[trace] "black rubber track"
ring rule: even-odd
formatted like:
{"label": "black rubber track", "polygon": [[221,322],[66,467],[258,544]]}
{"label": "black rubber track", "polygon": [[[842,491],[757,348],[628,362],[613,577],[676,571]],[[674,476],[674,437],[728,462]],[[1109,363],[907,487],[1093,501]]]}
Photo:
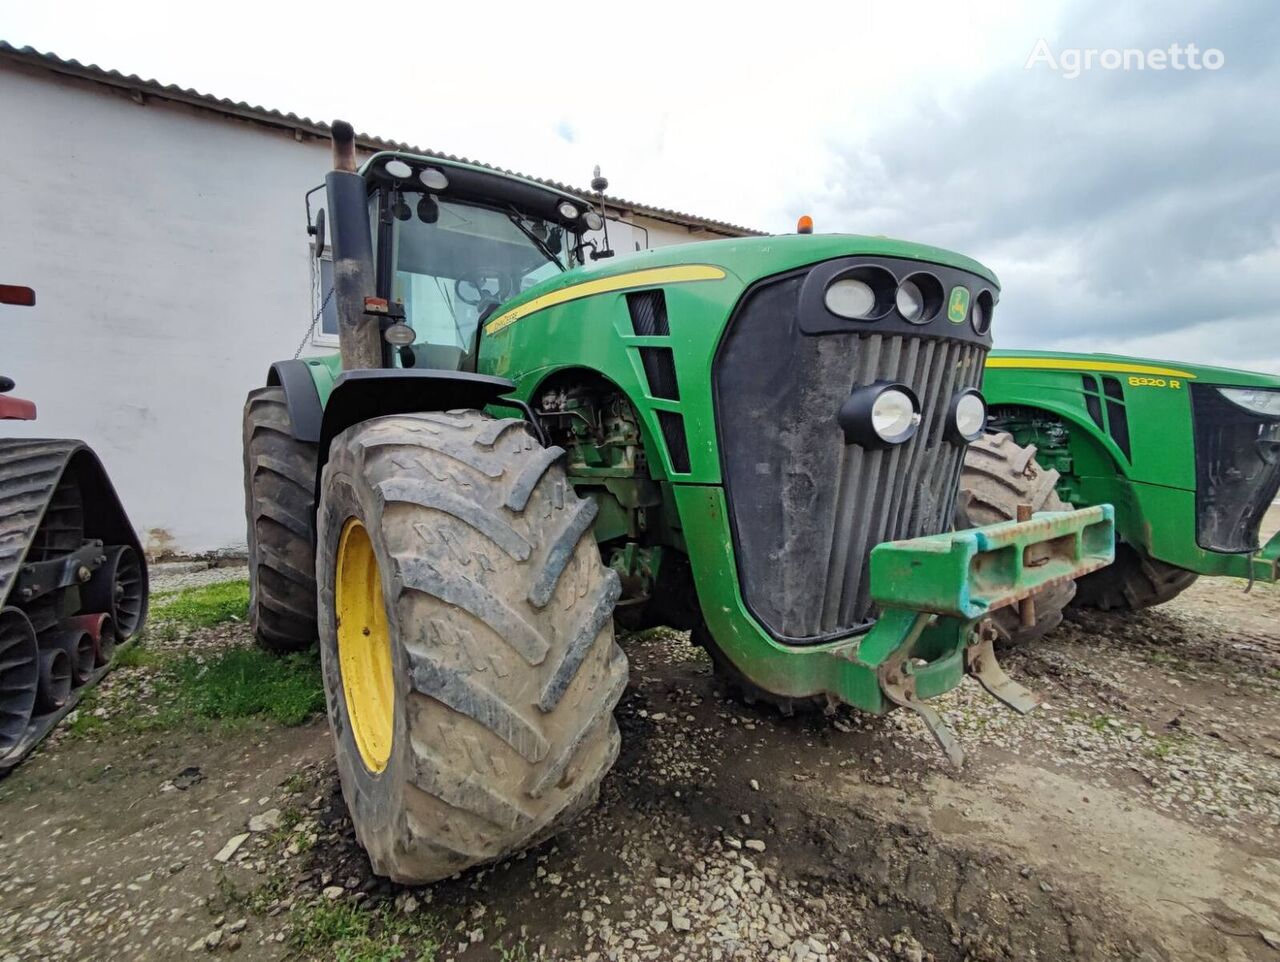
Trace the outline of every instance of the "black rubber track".
{"label": "black rubber track", "polygon": [[[1072,508],[1056,494],[1059,472],[1038,465],[1035,445],[1022,447],[1006,432],[986,434],[967,448],[955,511],[955,525],[957,529],[1015,520],[1018,504],[1029,504],[1033,511],[1068,511]],[[997,645],[1003,647],[1017,646],[1038,640],[1061,623],[1064,609],[1076,594],[1076,583],[1069,582],[1041,590],[1034,595],[1036,616],[1035,625],[1022,628],[1017,608],[1007,608],[997,611],[990,619],[998,633]]]}
{"label": "black rubber track", "polygon": [[250,392],[246,401],[243,426],[245,486],[250,586],[250,621],[258,645],[273,652],[293,652],[311,647],[317,639],[314,528],[315,509],[314,490],[318,446],[293,439],[283,388],[267,387]]}
{"label": "black rubber track", "polygon": [[1196,581],[1198,574],[1152,558],[1140,549],[1126,543],[1117,543],[1114,563],[1109,567],[1085,576],[1077,582],[1078,591],[1072,607],[1096,608],[1102,610],[1138,610],[1167,602],[1178,595]]}
{"label": "black rubber track", "polygon": [[[521,420],[495,420],[475,410],[376,418],[337,436],[324,472],[318,522],[321,656],[341,782],[359,839],[378,873],[406,883],[425,883],[515,853],[559,831],[593,801],[620,748],[613,710],[627,683],[627,660],[613,640],[612,610],[620,592],[617,575],[604,566],[590,531],[596,505],[577,496],[566,480],[559,449],[542,449]],[[395,693],[394,730],[389,760],[381,774],[368,772],[353,739],[338,661],[333,589],[338,541],[349,518],[363,522],[378,560],[390,629]]]}

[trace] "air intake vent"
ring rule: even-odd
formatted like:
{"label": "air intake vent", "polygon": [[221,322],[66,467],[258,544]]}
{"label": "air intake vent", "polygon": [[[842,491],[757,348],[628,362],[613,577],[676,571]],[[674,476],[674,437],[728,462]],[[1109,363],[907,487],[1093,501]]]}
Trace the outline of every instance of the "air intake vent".
{"label": "air intake vent", "polygon": [[675,401],[679,401],[679,391],[677,382],[672,348],[640,348],[639,350],[652,396]]}
{"label": "air intake vent", "polygon": [[1127,459],[1132,461],[1131,443],[1124,401],[1123,389],[1119,381],[1112,377],[1103,377],[1104,390],[1107,397],[1108,424],[1111,435]]}
{"label": "air intake vent", "polygon": [[684,431],[682,414],[660,410],[656,412],[660,423],[673,471],[682,475],[690,472],[690,462],[686,436]]}
{"label": "air intake vent", "polygon": [[662,290],[646,290],[626,294],[634,332],[637,336],[669,336],[669,329],[665,295]]}

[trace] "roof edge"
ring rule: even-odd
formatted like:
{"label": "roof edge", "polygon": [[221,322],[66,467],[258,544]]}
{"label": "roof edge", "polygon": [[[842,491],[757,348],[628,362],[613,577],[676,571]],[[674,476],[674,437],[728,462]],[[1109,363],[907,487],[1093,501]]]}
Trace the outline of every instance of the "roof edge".
{"label": "roof edge", "polygon": [[[257,123],[273,128],[291,131],[297,140],[306,136],[328,140],[332,125],[292,113],[219,97],[192,89],[103,68],[95,64],[86,64],[27,46],[18,47],[0,39],[0,58],[72,78],[106,85],[127,91],[141,104],[150,97]],[[727,237],[760,236],[767,232],[604,194],[603,203],[608,207],[635,215]],[[367,151],[398,150],[480,167],[500,173],[518,177],[574,195],[586,201],[596,200],[598,195],[557,181],[535,177],[475,160],[365,133],[356,133],[356,148]]]}

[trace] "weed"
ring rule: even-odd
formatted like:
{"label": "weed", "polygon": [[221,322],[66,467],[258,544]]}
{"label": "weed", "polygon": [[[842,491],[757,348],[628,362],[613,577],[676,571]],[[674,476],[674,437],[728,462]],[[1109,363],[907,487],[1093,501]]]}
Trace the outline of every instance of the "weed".
{"label": "weed", "polygon": [[154,620],[160,622],[170,622],[192,628],[209,627],[223,622],[243,620],[248,612],[249,586],[247,580],[221,582],[180,591],[170,597],[164,597],[159,600],[152,599],[151,615]]}
{"label": "weed", "polygon": [[75,709],[74,717],[65,728],[73,736],[86,736],[92,733],[104,724],[104,720],[92,714],[99,704],[99,693],[97,689],[91,689],[83,695]]}
{"label": "weed", "polygon": [[139,639],[133,643],[119,650],[114,659],[114,668],[133,668],[154,667],[163,663],[163,656],[146,648],[143,644],[143,639]]}
{"label": "weed", "polygon": [[364,908],[345,903],[320,903],[297,905],[291,913],[291,946],[306,958],[330,958],[343,962],[397,962],[408,959],[430,962],[435,959],[439,945],[433,934],[434,921],[402,916],[386,905]]}
{"label": "weed", "polygon": [[531,953],[526,940],[522,938],[520,941],[509,947],[503,946],[499,947],[500,959],[504,962],[531,962],[535,957]]}

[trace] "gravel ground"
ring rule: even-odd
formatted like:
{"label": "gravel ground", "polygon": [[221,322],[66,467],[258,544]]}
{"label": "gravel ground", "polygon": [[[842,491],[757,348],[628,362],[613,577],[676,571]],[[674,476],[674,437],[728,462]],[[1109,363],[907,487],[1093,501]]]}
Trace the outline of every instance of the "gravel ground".
{"label": "gravel ground", "polygon": [[[595,808],[571,831],[527,854],[426,888],[404,888],[373,877],[345,814],[323,720],[292,730],[259,723],[134,733],[128,720],[157,709],[150,667],[116,670],[95,699],[105,724],[86,737],[63,731],[0,786],[0,959],[199,957],[485,960],[853,960],[857,962],[1061,959],[1280,960],[1280,589],[1204,580],[1170,605],[1136,616],[1079,616],[1043,643],[1003,659],[1011,674],[1047,696],[1043,709],[1024,718],[1006,711],[969,682],[938,702],[969,751],[964,771],[951,770],[913,715],[870,718],[845,709],[831,716],[785,718],[735,701],[716,682],[705,654],[676,632],[654,631],[625,639],[633,676],[618,713],[624,751]],[[233,623],[156,642],[204,654],[250,643],[244,624]],[[224,569],[156,572],[158,587],[229,577]]]}

